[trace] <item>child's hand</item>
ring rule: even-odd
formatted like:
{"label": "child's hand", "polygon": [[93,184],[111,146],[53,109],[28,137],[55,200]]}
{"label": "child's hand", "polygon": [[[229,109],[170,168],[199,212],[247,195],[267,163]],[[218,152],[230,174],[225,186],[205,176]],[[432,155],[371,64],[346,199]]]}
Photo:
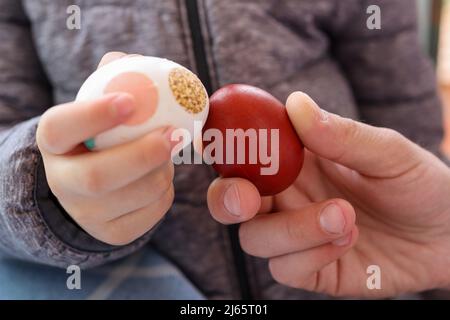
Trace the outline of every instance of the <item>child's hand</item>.
{"label": "child's hand", "polygon": [[[51,108],[42,116],[37,131],[37,144],[42,154],[49,186],[63,207],[80,226],[94,237],[104,242],[115,245],[125,245],[140,237],[154,226],[171,207],[174,195],[173,180],[174,169],[170,157],[172,147],[170,140],[171,128],[164,128],[154,131],[135,141],[98,152],[90,152],[81,144],[86,140],[127,120],[134,113],[134,97],[125,93],[113,93],[93,101],[68,103]],[[101,64],[125,56],[120,53],[110,53],[105,56]]]}

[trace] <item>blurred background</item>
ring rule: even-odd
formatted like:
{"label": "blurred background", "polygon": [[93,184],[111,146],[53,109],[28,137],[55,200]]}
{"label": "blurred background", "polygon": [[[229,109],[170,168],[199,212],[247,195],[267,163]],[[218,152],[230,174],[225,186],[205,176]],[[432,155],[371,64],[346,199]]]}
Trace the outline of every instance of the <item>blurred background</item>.
{"label": "blurred background", "polygon": [[418,0],[420,33],[423,48],[433,59],[436,65],[439,87],[444,104],[444,108],[446,135],[443,145],[443,149],[450,157],[450,0]]}

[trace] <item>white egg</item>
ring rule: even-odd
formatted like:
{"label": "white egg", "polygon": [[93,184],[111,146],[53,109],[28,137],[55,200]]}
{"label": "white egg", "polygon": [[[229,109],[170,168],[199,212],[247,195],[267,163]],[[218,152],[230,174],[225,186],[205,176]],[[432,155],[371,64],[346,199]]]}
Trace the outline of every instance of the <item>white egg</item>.
{"label": "white egg", "polygon": [[[81,87],[75,101],[86,101],[98,98],[107,93],[114,92],[126,92],[135,96],[137,109],[125,123],[102,133],[84,143],[89,149],[100,150],[136,139],[155,129],[170,125],[174,127],[186,129],[190,134],[190,139],[194,138],[194,122],[204,124],[208,115],[209,103],[207,92],[199,79],[188,69],[170,60],[155,57],[143,56],[122,58],[101,67],[91,74]],[[192,142],[184,140],[184,144]]]}

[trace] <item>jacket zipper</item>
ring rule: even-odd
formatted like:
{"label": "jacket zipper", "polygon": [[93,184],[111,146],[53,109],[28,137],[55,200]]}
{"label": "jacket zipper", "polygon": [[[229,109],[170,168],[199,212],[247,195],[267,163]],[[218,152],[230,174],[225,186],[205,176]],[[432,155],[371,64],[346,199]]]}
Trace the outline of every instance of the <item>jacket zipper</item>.
{"label": "jacket zipper", "polygon": [[[197,0],[185,0],[185,2],[187,13],[195,60],[197,75],[204,85],[209,95],[211,96],[213,90],[206,53],[204,41],[202,33],[201,25]],[[241,298],[245,300],[250,300],[252,297],[248,277],[245,258],[244,254],[240,246],[238,234],[239,225],[232,225],[227,227],[228,234],[230,241],[233,258],[234,263],[240,288]]]}

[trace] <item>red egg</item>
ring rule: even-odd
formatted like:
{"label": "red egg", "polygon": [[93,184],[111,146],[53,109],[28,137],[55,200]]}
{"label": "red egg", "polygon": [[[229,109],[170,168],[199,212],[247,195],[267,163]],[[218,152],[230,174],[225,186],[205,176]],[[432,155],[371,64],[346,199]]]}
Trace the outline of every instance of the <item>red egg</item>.
{"label": "red egg", "polygon": [[[281,192],[291,185],[298,176],[303,164],[304,152],[303,145],[296,133],[290,121],[284,105],[270,94],[263,90],[252,86],[240,84],[231,84],[220,89],[211,96],[209,114],[203,129],[203,145],[204,156],[210,154],[210,161],[215,170],[223,177],[239,177],[247,179],[255,185],[262,196],[273,195]],[[217,137],[220,132],[223,138]]]}

